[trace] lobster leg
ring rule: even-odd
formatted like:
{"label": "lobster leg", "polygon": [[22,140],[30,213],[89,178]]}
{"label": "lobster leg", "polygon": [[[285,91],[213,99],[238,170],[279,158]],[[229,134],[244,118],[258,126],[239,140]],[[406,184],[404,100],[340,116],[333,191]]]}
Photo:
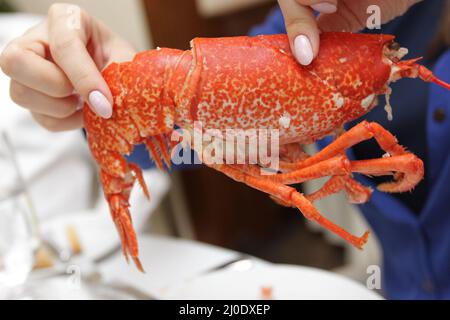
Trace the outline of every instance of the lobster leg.
{"label": "lobster leg", "polygon": [[[343,181],[333,180],[326,184],[321,192],[326,195],[332,194],[336,188],[341,187],[346,191],[349,196],[350,200],[360,203],[366,202],[372,192],[349,177],[351,173],[358,173],[366,175],[391,175],[396,172],[395,181],[378,185],[378,190],[385,192],[406,192],[411,190],[419,183],[423,176],[424,172],[424,166],[422,161],[413,154],[404,152],[406,153],[390,157],[375,159],[355,161],[350,161],[344,156],[337,156],[298,170],[269,176],[261,176],[256,166],[248,171],[254,176],[260,176],[267,180],[284,184],[295,184],[327,176],[341,176]],[[321,198],[325,197],[315,194]]]}
{"label": "lobster leg", "polygon": [[[325,198],[342,190],[345,191],[348,198],[351,203],[359,204],[367,202],[371,196],[372,192],[371,188],[365,187],[353,179],[351,175],[346,176],[333,176],[326,182],[322,188],[307,197],[312,202]],[[299,163],[310,157],[299,143],[294,143],[283,146],[284,148],[280,150],[280,154],[283,160],[280,163],[280,171],[285,173],[292,172],[292,164]],[[346,132],[343,128],[336,131],[336,139]],[[279,199],[273,198],[274,201],[282,205],[287,205]],[[346,152],[341,152],[344,157]]]}
{"label": "lobster leg", "polygon": [[150,194],[147,186],[144,179],[143,175],[142,170],[138,165],[131,163],[127,165],[129,165],[130,169],[135,175],[142,189],[145,196],[149,201],[150,199]]}
{"label": "lobster leg", "polygon": [[[351,175],[351,167],[350,162],[345,155],[339,155],[312,165],[311,166],[289,172],[272,175],[262,175],[260,166],[253,165],[244,166],[247,173],[252,175],[255,177],[260,177],[268,181],[291,185],[328,176],[345,175]],[[241,167],[238,165],[234,165],[234,167]]]}
{"label": "lobster leg", "polygon": [[[423,162],[413,154],[408,152],[401,146],[393,135],[377,123],[371,122],[363,121],[348,131],[339,136],[336,140],[316,154],[302,161],[288,165],[286,169],[291,171],[291,175],[301,169],[309,168],[322,162],[327,159],[343,154],[349,148],[363,141],[375,138],[379,146],[388,154],[388,158],[351,162],[351,171],[369,175],[379,175],[392,174],[392,172],[400,172],[399,179],[393,183],[379,185],[380,191],[395,192],[402,192],[411,190],[421,180],[423,171]],[[407,156],[403,158],[395,157],[401,155]],[[372,165],[376,166],[371,169],[369,167]]]}
{"label": "lobster leg", "polygon": [[209,165],[213,168],[223,173],[236,181],[244,183],[251,187],[267,193],[273,197],[282,201],[282,203],[288,206],[297,207],[307,219],[315,221],[327,229],[349,242],[357,248],[362,249],[363,246],[367,241],[370,232],[365,232],[363,236],[359,237],[351,234],[331,221],[321,215],[320,213],[304,195],[298,192],[295,188],[279,183],[273,181],[269,181],[261,177],[256,177],[239,170],[232,166],[226,165]]}
{"label": "lobster leg", "polygon": [[[371,189],[363,186],[351,178],[351,172],[349,169],[349,161],[343,152],[342,155],[321,162],[310,167],[297,170],[287,170],[287,172],[271,176],[263,176],[267,179],[285,184],[290,184],[299,183],[327,176],[331,176],[330,180],[318,191],[307,197],[313,202],[343,190],[346,192],[347,196],[352,203],[364,203],[368,201],[372,193]],[[309,156],[303,150],[299,144],[288,145],[290,149],[282,150],[289,152],[285,155],[283,151],[282,156],[291,160],[302,159],[298,161],[306,160]],[[260,168],[256,166],[247,168],[247,172],[257,177],[260,176]],[[282,205],[287,206],[282,200],[271,197],[274,201]],[[294,162],[285,162],[286,165]]]}
{"label": "lobster leg", "polygon": [[[206,161],[208,166],[222,173],[235,180],[246,184],[251,187],[266,193],[270,195],[275,201],[285,206],[298,208],[307,219],[314,220],[325,228],[341,237],[359,249],[361,249],[368,239],[369,234],[368,230],[360,237],[351,234],[347,231],[321,215],[320,213],[306,197],[294,188],[274,180],[272,178],[281,175],[269,176],[260,176],[260,167],[255,165],[234,165],[216,164],[212,161]],[[345,156],[341,155],[334,158],[330,159],[318,164],[312,168],[304,168],[308,177],[305,176],[305,181],[308,180],[336,174],[349,175],[348,167],[349,161]]]}
{"label": "lobster leg", "polygon": [[[351,168],[351,162],[343,162],[338,164],[344,167],[333,167],[337,163],[334,161],[343,159],[345,161],[346,157],[343,156],[330,159],[332,161],[323,161],[317,165],[313,165],[312,168],[304,168],[297,171],[271,176],[262,176],[260,173],[260,168],[257,166],[247,166],[244,171],[237,166],[234,167],[254,176],[271,181],[285,184],[293,181],[290,176],[294,175],[298,178],[300,178],[299,183],[324,177],[330,173],[331,177],[321,189],[306,197],[313,202],[319,200],[336,193],[342,190],[345,191],[347,196],[352,203],[359,204],[367,202],[372,194],[371,188],[365,187],[353,179],[352,180],[351,174],[348,170],[348,163],[350,163]],[[280,199],[272,196],[271,198],[276,202],[281,205],[289,207],[290,205],[284,202]],[[329,165],[329,169],[325,167]]]}
{"label": "lobster leg", "polygon": [[149,153],[151,157],[154,161],[157,167],[162,171],[164,171],[164,163],[168,169],[171,169],[171,164],[170,147],[164,135],[159,135],[145,139],[145,144]]}
{"label": "lobster leg", "polygon": [[[287,171],[289,171],[289,164],[296,163],[303,161],[310,157],[304,150],[302,146],[298,143],[290,143],[292,144],[288,144],[280,146],[280,168],[282,172]],[[286,170],[284,169],[286,166]]]}
{"label": "lobster leg", "polygon": [[170,151],[168,148],[168,144],[164,136],[165,135],[159,135],[154,138],[159,150],[160,150],[162,158],[163,159],[166,166],[169,170],[171,167],[171,160]]}
{"label": "lobster leg", "polygon": [[155,144],[152,138],[150,138],[145,141],[145,143],[146,147],[150,155],[150,156],[154,161],[159,170],[164,171],[164,167],[163,162],[160,156],[158,149]]}
{"label": "lobster leg", "polygon": [[298,169],[310,166],[314,164],[343,153],[348,149],[361,142],[374,138],[383,150],[391,155],[405,154],[406,152],[404,148],[400,145],[398,143],[397,139],[388,131],[378,124],[373,122],[362,121],[348,131],[339,136],[339,137],[326,147],[314,155],[303,161],[289,165],[290,170]]}
{"label": "lobster leg", "polygon": [[383,183],[378,186],[378,190],[385,192],[405,192],[410,191],[413,187],[419,183],[423,176],[424,172],[424,166],[422,161],[414,155],[410,153],[386,158],[356,161],[351,162],[352,171],[355,172],[367,175],[385,175],[392,174],[392,172],[396,172],[398,177],[394,182]]}
{"label": "lobster leg", "polygon": [[333,176],[327,181],[321,189],[307,196],[308,200],[314,202],[339,192],[339,191],[344,190],[348,198],[351,203],[360,204],[367,202],[370,198],[372,194],[372,190],[369,188],[362,185],[353,179],[349,176]]}

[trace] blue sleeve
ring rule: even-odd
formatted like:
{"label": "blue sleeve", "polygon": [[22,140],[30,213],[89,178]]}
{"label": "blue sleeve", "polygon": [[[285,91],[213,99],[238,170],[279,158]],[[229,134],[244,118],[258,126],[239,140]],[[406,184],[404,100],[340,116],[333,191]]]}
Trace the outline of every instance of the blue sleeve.
{"label": "blue sleeve", "polygon": [[249,33],[250,36],[264,35],[279,34],[286,33],[286,30],[282,13],[278,6],[272,10],[272,11],[263,23],[252,28]]}

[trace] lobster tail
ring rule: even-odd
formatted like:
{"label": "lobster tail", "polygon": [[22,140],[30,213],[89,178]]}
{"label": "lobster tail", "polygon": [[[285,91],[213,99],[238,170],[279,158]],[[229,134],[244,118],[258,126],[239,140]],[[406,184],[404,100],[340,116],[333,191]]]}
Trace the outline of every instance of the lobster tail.
{"label": "lobster tail", "polygon": [[138,243],[129,208],[130,194],[134,184],[138,181],[146,197],[150,196],[142,171],[137,165],[128,162],[124,156],[132,153],[135,145],[142,144],[146,145],[152,158],[160,169],[170,168],[171,164],[170,154],[171,150],[167,135],[173,131],[175,112],[174,94],[185,82],[179,80],[183,77],[177,77],[175,70],[183,56],[183,52],[178,50],[162,49],[138,54],[133,61],[119,64],[114,63],[104,70],[103,75],[109,86],[114,97],[113,116],[109,119],[100,118],[87,107],[84,112],[86,130],[90,149],[100,168],[100,175],[105,197],[108,202],[112,218],[115,224],[122,243],[122,251],[127,260],[130,255],[139,271],[145,271],[139,259]]}

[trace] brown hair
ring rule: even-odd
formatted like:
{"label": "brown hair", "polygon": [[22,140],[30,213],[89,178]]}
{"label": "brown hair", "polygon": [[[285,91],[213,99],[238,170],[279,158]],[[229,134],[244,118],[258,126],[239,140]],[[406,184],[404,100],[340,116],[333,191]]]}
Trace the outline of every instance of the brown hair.
{"label": "brown hair", "polygon": [[447,0],[444,6],[440,22],[439,23],[438,32],[432,43],[429,51],[428,56],[432,58],[436,58],[441,52],[447,48],[450,48],[450,0]]}

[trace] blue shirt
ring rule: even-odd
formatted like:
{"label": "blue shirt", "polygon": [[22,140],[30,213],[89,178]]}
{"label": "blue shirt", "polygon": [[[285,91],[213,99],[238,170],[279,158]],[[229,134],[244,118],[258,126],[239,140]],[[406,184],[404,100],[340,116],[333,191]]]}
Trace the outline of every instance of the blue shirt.
{"label": "blue shirt", "polygon": [[[450,178],[450,117],[446,117],[441,121],[436,121],[434,115],[438,108],[450,116],[450,92],[437,86],[414,79],[405,79],[393,85],[392,103],[394,110],[394,121],[389,122],[382,107],[375,108],[365,119],[378,122],[398,137],[401,143],[425,161],[426,174],[425,179],[411,194],[391,195],[375,191],[370,201],[359,207],[379,238],[383,251],[383,290],[389,299],[450,299],[450,207],[446,201],[450,201],[450,189],[448,185]],[[409,48],[411,57],[425,56],[432,38],[436,32],[439,18],[443,9],[443,0],[423,1],[403,15],[375,32],[395,34],[399,43],[403,46]],[[264,23],[250,31],[251,35],[285,33],[283,17],[278,7],[271,14]],[[435,75],[450,83],[450,50],[441,54],[437,60],[425,59],[423,63],[434,70]],[[362,143],[350,152],[351,158],[367,158],[378,157],[382,154],[379,148],[370,143]],[[138,163],[145,168],[152,166],[144,147],[138,147],[130,160]],[[358,177],[359,182],[375,187],[376,181],[363,177]],[[318,143],[323,146],[327,140]]]}
{"label": "blue shirt", "polygon": [[[391,195],[375,191],[370,202],[360,206],[361,210],[380,240],[383,252],[383,290],[389,299],[450,299],[450,205],[450,189],[448,185],[450,180],[450,117],[435,120],[436,109],[448,115],[450,111],[450,92],[436,85],[425,83],[416,79],[404,79],[393,85],[392,105],[394,109],[394,121],[388,122],[383,107],[376,108],[364,118],[370,121],[376,121],[395,134],[401,143],[425,161],[426,174],[425,179],[413,192],[399,195]],[[394,34],[401,45],[409,49],[411,57],[425,56],[437,29],[438,22],[443,8],[443,1],[425,1],[413,7],[404,15],[385,25],[377,32]],[[285,33],[283,17],[279,9],[275,9],[264,24],[253,29],[251,35]],[[450,51],[445,51],[436,59],[425,59],[422,63],[433,69],[434,73],[445,81],[450,82]],[[381,155],[380,149],[373,142],[360,144],[349,153],[352,158],[375,158]],[[359,176],[358,180],[366,185],[376,187],[376,180]],[[326,139],[318,144],[324,146],[330,139]],[[385,105],[382,98],[379,105]]]}

